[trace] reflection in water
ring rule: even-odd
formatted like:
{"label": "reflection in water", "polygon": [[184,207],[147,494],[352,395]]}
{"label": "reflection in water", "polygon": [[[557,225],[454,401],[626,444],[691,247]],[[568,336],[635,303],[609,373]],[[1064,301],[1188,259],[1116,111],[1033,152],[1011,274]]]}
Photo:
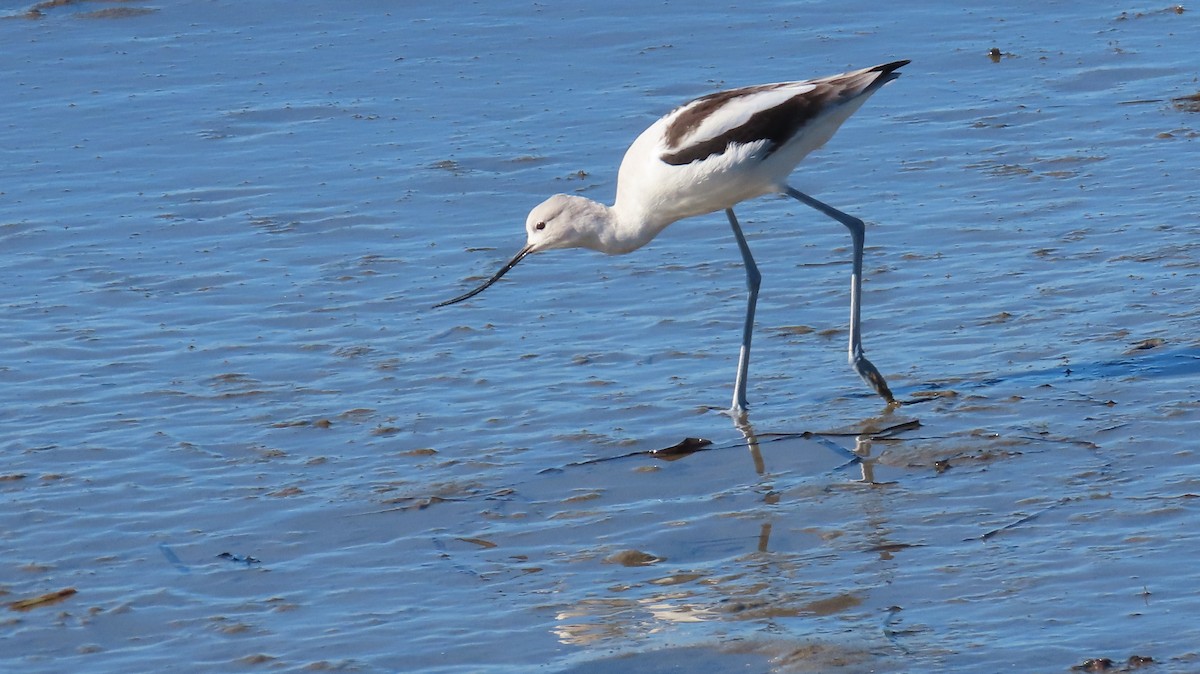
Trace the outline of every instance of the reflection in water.
{"label": "reflection in water", "polygon": [[762,455],[757,434],[745,414],[733,416],[734,425],[742,435],[751,454],[756,474],[762,476],[765,472],[765,464]]}
{"label": "reflection in water", "polygon": [[552,630],[560,642],[567,645],[586,646],[615,639],[639,641],[650,635],[661,631],[669,624],[701,622],[715,618],[717,614],[713,609],[705,606],[709,601],[701,597],[698,602],[696,592],[688,590],[674,590],[637,598],[584,599],[554,615],[558,623]]}
{"label": "reflection in water", "polygon": [[769,548],[769,543],[772,526],[772,522],[764,522],[761,526],[758,540],[757,551],[761,553],[767,552]]}
{"label": "reflection in water", "polygon": [[[736,553],[732,568],[718,574],[707,568],[678,568],[656,577],[609,584],[610,597],[588,597],[559,608],[552,631],[559,643],[583,647],[620,643],[629,646],[689,623],[740,621],[765,621],[772,624],[787,619],[845,614],[861,607],[864,598],[857,592],[835,591],[805,579],[813,555],[824,557],[823,543],[791,550],[772,550],[772,533],[777,530],[790,537],[797,531],[774,527],[773,513],[786,492],[773,484],[779,477],[768,472],[762,446],[802,438],[826,446],[848,460],[833,470],[837,471],[855,462],[861,467],[861,480],[853,481],[868,486],[859,499],[861,532],[839,531],[829,540],[851,541],[865,551],[881,551],[879,561],[890,562],[893,552],[906,546],[891,543],[886,493],[875,490],[873,442],[894,438],[900,433],[917,428],[920,422],[912,420],[875,430],[848,432],[759,433],[745,417],[733,419],[753,462],[754,472],[761,480],[751,488],[761,494],[754,500],[769,509],[745,521],[754,528],[751,546]],[[633,454],[674,460],[704,449],[719,449],[706,442],[689,439],[669,448]],[[853,450],[838,445],[836,438],[853,438]],[[871,572],[892,574],[890,563]],[[635,564],[624,568],[643,568],[647,565]]]}
{"label": "reflection in water", "polygon": [[873,435],[868,434],[865,434],[855,437],[855,447],[853,451],[859,458],[859,465],[861,470],[862,482],[868,484],[878,484],[875,479],[874,474],[875,463],[878,461],[878,457],[872,457],[871,452]]}
{"label": "reflection in water", "polygon": [[[879,484],[874,477],[874,466],[879,458],[871,455],[872,442],[879,440],[894,440],[898,434],[921,427],[920,420],[912,419],[877,430],[864,430],[860,432],[820,432],[806,431],[798,433],[773,433],[765,434],[771,442],[800,437],[812,440],[838,453],[846,455],[851,461],[860,465],[862,473],[862,482],[869,484]],[[734,416],[734,426],[742,436],[746,446],[750,452],[756,474],[763,476],[766,472],[765,462],[761,449],[762,437],[756,431],[745,415]],[[829,439],[836,437],[853,437],[855,445],[853,450],[846,449]]]}
{"label": "reflection in water", "polygon": [[[736,620],[762,620],[770,622],[791,618],[843,614],[857,609],[864,599],[856,592],[834,592],[804,580],[810,556],[822,547],[775,552],[770,548],[774,524],[769,516],[746,521],[756,525],[753,548],[739,554],[734,571],[716,575],[705,569],[681,569],[654,579],[610,586],[612,593],[644,593],[637,597],[586,598],[558,611],[553,631],[560,643],[589,647],[601,643],[630,643],[680,624]],[[875,489],[885,483],[876,482],[874,469],[879,457],[872,454],[873,442],[896,439],[898,434],[921,426],[915,419],[878,429],[848,432],[759,433],[745,416],[734,418],[734,423],[750,453],[756,476],[774,478],[767,470],[763,444],[801,438],[820,444],[849,459],[834,471],[858,463],[862,478],[853,482],[867,486],[859,499],[861,531],[837,531],[832,540],[850,541],[864,551],[877,551],[884,566],[871,572],[891,575],[893,552],[908,546],[892,542],[886,491]],[[771,508],[778,505],[783,493],[772,484],[759,483],[754,490],[763,490],[761,502]],[[853,449],[848,449],[835,442],[835,438],[853,438]],[[668,447],[665,453],[675,458],[692,453]],[[694,450],[686,440],[679,449]],[[657,452],[640,452],[657,458]]]}

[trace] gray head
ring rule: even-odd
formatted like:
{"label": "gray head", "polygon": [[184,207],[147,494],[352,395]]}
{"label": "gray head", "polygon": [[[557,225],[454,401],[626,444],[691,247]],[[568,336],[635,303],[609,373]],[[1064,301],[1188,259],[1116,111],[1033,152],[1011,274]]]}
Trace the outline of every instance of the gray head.
{"label": "gray head", "polygon": [[490,287],[529,254],[539,251],[580,247],[607,252],[602,243],[611,219],[608,207],[583,197],[561,194],[556,194],[532,209],[526,220],[527,244],[491,278],[475,289],[456,298],[437,304],[435,308],[464,301]]}
{"label": "gray head", "polygon": [[556,194],[532,209],[526,220],[527,245],[536,251],[582,247],[604,252],[604,248],[601,242],[607,232],[610,216],[608,207],[583,197],[561,194]]}

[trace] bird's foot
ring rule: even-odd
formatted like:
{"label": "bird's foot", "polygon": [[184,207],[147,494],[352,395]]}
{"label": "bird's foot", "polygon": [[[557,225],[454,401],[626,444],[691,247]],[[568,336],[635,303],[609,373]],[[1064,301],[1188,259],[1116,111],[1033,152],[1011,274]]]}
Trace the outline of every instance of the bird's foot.
{"label": "bird's foot", "polygon": [[873,364],[863,355],[859,353],[854,360],[853,367],[863,380],[871,386],[875,392],[879,394],[890,405],[895,405],[899,404],[895,399],[883,376]]}

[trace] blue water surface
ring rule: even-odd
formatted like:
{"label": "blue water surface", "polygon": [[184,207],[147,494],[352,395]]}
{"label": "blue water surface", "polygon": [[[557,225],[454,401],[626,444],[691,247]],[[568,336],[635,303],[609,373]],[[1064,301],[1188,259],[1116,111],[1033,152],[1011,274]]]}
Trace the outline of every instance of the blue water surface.
{"label": "blue water surface", "polygon": [[[232,670],[389,672],[816,671],[1067,671],[1089,659],[1153,658],[1158,671],[1195,671],[1198,633],[1195,426],[1200,419],[1196,127],[1196,13],[1171,6],[1021,2],[999,5],[784,2],[447,3],[97,2],[0,2],[0,425],[0,541],[0,669],[33,673]],[[741,257],[720,213],[680,222],[628,257],[569,250],[534,256],[468,304],[430,309],[485,279],[524,244],[524,214],[555,191],[610,202],[624,149],[641,130],[680,102],[725,87],[825,75],[902,58],[913,61],[795,173],[792,184],[868,221],[863,341],[906,405],[889,411],[845,364],[850,242],[843,227],[786,198],[762,198],[737,209],[763,274],[746,425],[719,412],[729,404],[745,300]],[[713,443],[683,458],[647,455],[690,436]],[[17,602],[59,592],[60,598],[27,608]]]}

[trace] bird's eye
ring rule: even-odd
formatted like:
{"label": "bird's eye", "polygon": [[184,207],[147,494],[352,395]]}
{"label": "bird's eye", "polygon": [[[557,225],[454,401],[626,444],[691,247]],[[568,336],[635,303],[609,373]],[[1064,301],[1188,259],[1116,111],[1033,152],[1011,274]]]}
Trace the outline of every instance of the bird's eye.
{"label": "bird's eye", "polygon": [[535,229],[539,231],[544,230],[546,226],[546,224],[544,221],[540,221],[535,224]]}

